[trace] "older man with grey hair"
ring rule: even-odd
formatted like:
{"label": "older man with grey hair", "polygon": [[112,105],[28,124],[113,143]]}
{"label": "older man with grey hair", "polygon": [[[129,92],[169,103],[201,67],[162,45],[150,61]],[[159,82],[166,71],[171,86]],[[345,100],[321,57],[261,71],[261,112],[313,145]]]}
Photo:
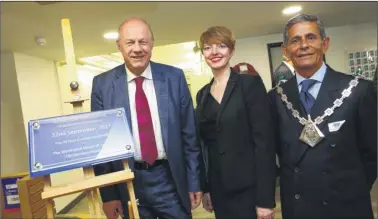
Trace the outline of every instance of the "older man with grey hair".
{"label": "older man with grey hair", "polygon": [[[117,44],[125,63],[94,77],[91,96],[91,110],[96,111],[124,107],[128,123],[132,132],[135,149],[135,156],[127,161],[134,173],[134,187],[135,195],[138,200],[138,210],[141,219],[185,219],[192,218],[191,210],[197,208],[201,201],[204,170],[202,166],[201,148],[197,141],[195,121],[192,99],[182,70],[174,67],[150,61],[154,42],[154,37],[150,25],[145,21],[139,18],[129,18],[120,25]],[[115,185],[107,186],[100,189],[104,213],[108,219],[129,218],[127,203],[129,199],[125,182]],[[94,169],[97,176],[123,170],[122,162],[116,161],[107,163],[96,165]]]}
{"label": "older man with grey hair", "polygon": [[323,24],[317,16],[301,14],[289,20],[285,27],[282,49],[285,56],[292,60],[296,75],[285,83],[278,86],[269,92],[274,116],[277,147],[280,164],[280,188],[282,215],[284,219],[373,219],[370,191],[377,176],[377,96],[372,82],[336,71],[324,63],[323,56],[329,48],[330,38],[326,36]]}

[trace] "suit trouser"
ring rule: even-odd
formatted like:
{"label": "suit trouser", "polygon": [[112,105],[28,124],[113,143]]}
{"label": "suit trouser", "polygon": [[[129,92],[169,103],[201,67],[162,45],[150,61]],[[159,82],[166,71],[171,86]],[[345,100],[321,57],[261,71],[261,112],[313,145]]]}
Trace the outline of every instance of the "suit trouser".
{"label": "suit trouser", "polygon": [[139,203],[138,207],[139,213],[141,219],[184,219],[191,218],[191,213],[187,212],[182,204],[176,189],[169,166],[168,161],[166,161],[159,165],[157,165],[147,169],[139,168],[135,167],[134,174],[135,174],[134,183],[135,196]]}

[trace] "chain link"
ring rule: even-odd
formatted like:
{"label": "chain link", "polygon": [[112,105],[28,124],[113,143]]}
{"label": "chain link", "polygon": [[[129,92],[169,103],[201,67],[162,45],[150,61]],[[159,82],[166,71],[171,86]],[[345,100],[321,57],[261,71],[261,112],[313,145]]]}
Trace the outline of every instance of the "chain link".
{"label": "chain link", "polygon": [[[342,95],[341,97],[335,100],[332,107],[325,110],[323,115],[322,116],[318,116],[314,121],[315,124],[318,125],[322,123],[327,116],[331,116],[334,112],[336,108],[340,107],[344,102],[343,102],[345,98],[349,97],[352,93],[352,89],[357,86],[359,82],[358,80],[364,77],[358,76],[357,75],[354,79],[349,82],[349,87],[343,90]],[[299,112],[295,109],[294,110],[293,105],[290,101],[289,103],[287,96],[283,93],[283,89],[279,84],[277,87],[277,91],[280,95],[281,99],[286,105],[287,109],[291,111],[294,118],[299,119],[297,120],[301,123],[299,124],[305,125],[308,121],[308,120],[300,116]]]}

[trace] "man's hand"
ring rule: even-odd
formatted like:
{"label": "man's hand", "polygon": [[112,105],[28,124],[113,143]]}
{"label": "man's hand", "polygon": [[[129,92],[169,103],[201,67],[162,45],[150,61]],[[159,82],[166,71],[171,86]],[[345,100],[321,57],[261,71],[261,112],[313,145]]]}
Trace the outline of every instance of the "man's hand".
{"label": "man's hand", "polygon": [[202,200],[203,207],[205,210],[211,213],[212,213],[213,209],[211,198],[209,193],[205,193],[203,197],[203,202]]}
{"label": "man's hand", "polygon": [[191,203],[191,207],[192,209],[196,209],[199,205],[201,203],[202,195],[203,197],[203,192],[189,192],[189,195]]}
{"label": "man's hand", "polygon": [[274,217],[274,209],[265,208],[257,207],[256,206],[257,219],[273,219]]}
{"label": "man's hand", "polygon": [[113,200],[115,201],[111,201],[103,203],[103,210],[107,218],[108,219],[117,219],[120,217],[118,216],[124,217],[123,212],[123,210],[122,205],[120,200]]}

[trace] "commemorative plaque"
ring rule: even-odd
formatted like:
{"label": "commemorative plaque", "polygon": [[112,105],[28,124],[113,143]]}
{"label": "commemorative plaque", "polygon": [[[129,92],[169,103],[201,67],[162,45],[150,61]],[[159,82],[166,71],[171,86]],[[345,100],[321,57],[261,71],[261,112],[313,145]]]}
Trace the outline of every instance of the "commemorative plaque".
{"label": "commemorative plaque", "polygon": [[102,163],[129,158],[134,156],[134,147],[131,133],[125,113],[124,108],[117,108],[117,109],[75,114],[29,121],[28,125],[29,137],[29,170],[31,178],[77,168],[86,167]]}

